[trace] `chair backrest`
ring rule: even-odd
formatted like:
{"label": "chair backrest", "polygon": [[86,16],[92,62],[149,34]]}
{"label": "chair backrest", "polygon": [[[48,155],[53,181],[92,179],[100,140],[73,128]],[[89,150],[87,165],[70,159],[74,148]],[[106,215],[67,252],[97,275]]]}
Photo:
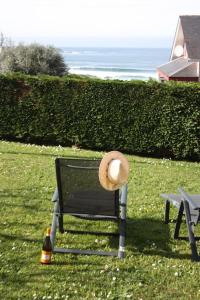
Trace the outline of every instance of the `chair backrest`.
{"label": "chair backrest", "polygon": [[57,184],[59,197],[60,211],[61,213],[78,214],[84,214],[106,216],[114,217],[118,217],[119,213],[119,190],[115,191],[107,191],[103,189],[99,182],[98,171],[100,160],[98,159],[93,160],[89,159],[79,159],[57,158],[56,161],[56,170]]}

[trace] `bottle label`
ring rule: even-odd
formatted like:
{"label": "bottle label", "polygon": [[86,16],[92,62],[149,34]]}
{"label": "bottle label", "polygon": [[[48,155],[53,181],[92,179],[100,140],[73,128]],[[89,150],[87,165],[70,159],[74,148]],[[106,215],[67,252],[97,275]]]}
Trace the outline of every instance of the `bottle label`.
{"label": "bottle label", "polygon": [[51,252],[42,250],[41,258],[40,262],[44,264],[49,264],[51,261]]}

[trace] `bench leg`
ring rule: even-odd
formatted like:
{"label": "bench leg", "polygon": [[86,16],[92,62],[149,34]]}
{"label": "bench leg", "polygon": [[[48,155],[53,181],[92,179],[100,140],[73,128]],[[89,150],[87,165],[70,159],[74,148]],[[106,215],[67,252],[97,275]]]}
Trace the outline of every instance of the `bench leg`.
{"label": "bench leg", "polygon": [[192,260],[195,261],[199,261],[199,258],[197,250],[195,238],[193,230],[193,224],[191,220],[191,216],[188,202],[186,201],[184,201],[184,206],[186,218],[186,221],[188,232],[189,241],[192,253]]}
{"label": "bench leg", "polygon": [[181,202],[179,209],[178,216],[176,222],[174,234],[174,239],[178,239],[179,237],[180,226],[181,226],[183,214],[184,208],[183,202]]}
{"label": "bench leg", "polygon": [[165,205],[165,210],[164,223],[167,224],[169,223],[169,219],[170,207],[170,201],[168,200],[166,200]]}

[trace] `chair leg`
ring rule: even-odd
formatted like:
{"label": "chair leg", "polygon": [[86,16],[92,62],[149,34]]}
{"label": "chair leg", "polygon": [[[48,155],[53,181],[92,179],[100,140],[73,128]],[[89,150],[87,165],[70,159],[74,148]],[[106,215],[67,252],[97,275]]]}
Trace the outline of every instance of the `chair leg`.
{"label": "chair leg", "polygon": [[168,200],[166,200],[165,205],[165,212],[164,223],[167,224],[169,223],[169,219],[170,207],[170,201]]}
{"label": "chair leg", "polygon": [[56,236],[56,232],[58,225],[58,208],[59,206],[58,202],[56,202],[54,207],[54,211],[52,220],[51,231],[50,237],[51,241],[52,249],[53,251],[54,247]]}
{"label": "chair leg", "polygon": [[184,208],[183,202],[181,202],[179,209],[178,216],[176,222],[174,235],[174,239],[178,239],[179,237],[180,226],[181,226],[183,214]]}
{"label": "chair leg", "polygon": [[191,220],[191,216],[188,202],[186,201],[184,201],[184,206],[186,218],[186,221],[188,232],[189,241],[192,253],[192,260],[195,261],[199,261],[199,258],[197,250],[195,238],[193,230],[193,222]]}
{"label": "chair leg", "polygon": [[60,233],[64,233],[63,220],[63,214],[59,214],[58,220],[59,224],[59,229]]}
{"label": "chair leg", "polygon": [[125,257],[125,244],[126,228],[126,221],[125,219],[121,219],[120,226],[120,231],[119,244],[118,257],[121,258],[121,259]]}

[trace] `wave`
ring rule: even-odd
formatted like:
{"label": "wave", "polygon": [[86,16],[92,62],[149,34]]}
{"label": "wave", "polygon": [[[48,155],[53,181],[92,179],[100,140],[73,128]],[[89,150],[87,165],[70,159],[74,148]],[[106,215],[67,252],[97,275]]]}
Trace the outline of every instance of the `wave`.
{"label": "wave", "polygon": [[119,55],[118,51],[114,52],[107,51],[103,51],[97,48],[95,49],[78,49],[74,50],[61,48],[60,49],[64,55],[72,55],[89,56],[110,56],[115,55],[113,54]]}
{"label": "wave", "polygon": [[76,51],[62,50],[62,53],[68,55],[79,55],[82,53],[78,51]]}
{"label": "wave", "polygon": [[164,56],[168,51],[163,52],[158,49],[136,49],[132,48],[128,49],[120,48],[81,48],[77,47],[71,48],[64,47],[62,49],[64,56],[65,61],[68,66],[70,70],[69,72],[73,74],[92,76],[105,79],[120,79],[124,80],[139,79],[146,80],[150,78],[157,78],[156,72],[156,68],[164,61]]}
{"label": "wave", "polygon": [[61,49],[63,55],[71,56],[75,55],[86,56],[101,56],[106,54],[103,54],[100,52],[91,51],[87,50],[79,50],[81,51],[75,50],[67,50]]}
{"label": "wave", "polygon": [[127,80],[138,79],[143,80],[147,80],[150,78],[157,78],[156,72],[149,72],[146,70],[145,69],[142,73],[141,69],[139,72],[135,69],[131,69],[131,71],[127,72],[126,70],[125,72],[120,70],[120,71],[108,69],[106,68],[92,69],[76,68],[72,68],[68,71],[72,74],[83,75],[101,78],[102,79],[114,79]]}
{"label": "wave", "polygon": [[151,72],[155,72],[155,69],[135,68],[130,68],[108,67],[101,67],[81,66],[73,66],[72,69],[77,70],[95,71],[105,71],[122,72]]}

